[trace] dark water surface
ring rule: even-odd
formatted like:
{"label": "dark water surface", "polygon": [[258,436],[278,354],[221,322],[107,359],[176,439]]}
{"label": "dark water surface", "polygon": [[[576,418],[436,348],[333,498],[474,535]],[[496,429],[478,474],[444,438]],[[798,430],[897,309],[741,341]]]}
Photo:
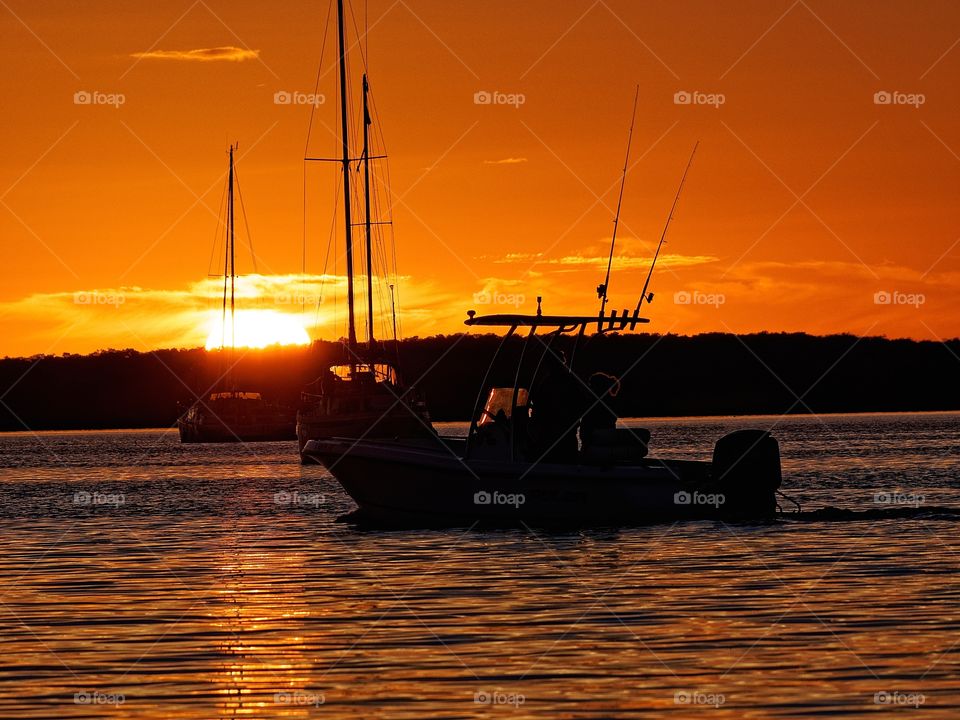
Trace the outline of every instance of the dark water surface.
{"label": "dark water surface", "polygon": [[732,718],[866,716],[960,717],[960,415],[925,414],[649,421],[655,454],[708,458],[713,441],[731,428],[774,425],[784,456],[785,490],[808,511],[831,505],[849,511],[789,516],[768,525],[735,525],[707,522],[547,534],[531,531],[365,532],[335,520],[354,506],[322,468],[299,466],[293,442],[244,446],[181,446],[169,430],[0,435],[0,718],[246,718],[279,717],[513,718],[690,717]]}

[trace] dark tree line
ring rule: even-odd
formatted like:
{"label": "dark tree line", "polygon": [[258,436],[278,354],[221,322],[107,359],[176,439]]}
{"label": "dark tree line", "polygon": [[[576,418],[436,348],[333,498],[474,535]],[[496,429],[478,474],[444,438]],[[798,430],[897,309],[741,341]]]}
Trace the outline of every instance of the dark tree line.
{"label": "dark tree line", "polygon": [[[617,409],[624,416],[649,416],[829,412],[960,410],[960,339],[945,343],[832,336],[763,333],[750,335],[706,334],[693,337],[643,334],[609,335],[586,338],[573,356],[575,370],[585,377],[598,369],[623,378]],[[230,354],[191,349],[142,353],[131,350],[107,350],[92,354],[0,359],[0,430],[161,427],[171,426],[194,397],[219,388]],[[435,420],[466,419],[471,412],[481,381],[501,338],[490,335],[453,335],[403,340],[397,348],[404,376],[425,394]],[[301,392],[341,350],[337,343],[319,342],[310,348],[275,348],[258,351],[237,351],[232,378],[239,389],[254,390],[294,408]],[[491,378],[497,384],[511,385],[523,343],[511,337]],[[543,347],[535,343],[524,356],[526,368],[536,362]],[[569,338],[556,347],[571,357]]]}

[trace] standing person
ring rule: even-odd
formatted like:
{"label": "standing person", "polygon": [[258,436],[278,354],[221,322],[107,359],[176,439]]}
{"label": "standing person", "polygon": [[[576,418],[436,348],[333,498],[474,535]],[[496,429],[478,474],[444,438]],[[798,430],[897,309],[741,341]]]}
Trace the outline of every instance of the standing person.
{"label": "standing person", "polygon": [[541,459],[547,462],[568,463],[576,461],[578,452],[577,433],[583,400],[582,386],[568,367],[563,352],[547,349],[539,374],[531,390],[531,431],[534,459]]}

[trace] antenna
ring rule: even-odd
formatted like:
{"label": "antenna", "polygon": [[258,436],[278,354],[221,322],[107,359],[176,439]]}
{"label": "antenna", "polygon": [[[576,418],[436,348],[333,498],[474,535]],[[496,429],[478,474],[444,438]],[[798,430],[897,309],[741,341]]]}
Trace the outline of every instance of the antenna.
{"label": "antenna", "polygon": [[695,144],[683,174],[678,190],[676,194],[663,230],[653,259],[634,313],[636,316],[639,312],[642,304],[645,298],[648,304],[653,300],[653,293],[648,294],[648,290],[654,269],[667,234],[668,229],[672,220],[690,168],[699,145],[699,139]]}
{"label": "antenna", "polygon": [[603,283],[597,287],[598,297],[601,301],[600,316],[603,316],[608,297],[607,297],[618,226],[630,154],[639,93],[639,85],[636,86],[635,96],[624,165],[622,173],[620,188],[616,213],[605,279]]}

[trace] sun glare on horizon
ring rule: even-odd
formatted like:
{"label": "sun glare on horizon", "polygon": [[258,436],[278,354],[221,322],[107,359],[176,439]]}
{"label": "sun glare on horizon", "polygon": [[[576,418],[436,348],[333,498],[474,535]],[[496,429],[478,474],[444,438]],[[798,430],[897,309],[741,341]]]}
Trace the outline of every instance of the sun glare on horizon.
{"label": "sun glare on horizon", "polygon": [[228,314],[224,324],[222,313],[216,312],[211,313],[207,325],[207,336],[205,347],[208,350],[231,346],[251,348],[263,348],[273,345],[309,345],[310,337],[297,318],[289,314],[271,310],[237,310],[236,315],[236,333],[234,338],[231,327],[231,320]]}

